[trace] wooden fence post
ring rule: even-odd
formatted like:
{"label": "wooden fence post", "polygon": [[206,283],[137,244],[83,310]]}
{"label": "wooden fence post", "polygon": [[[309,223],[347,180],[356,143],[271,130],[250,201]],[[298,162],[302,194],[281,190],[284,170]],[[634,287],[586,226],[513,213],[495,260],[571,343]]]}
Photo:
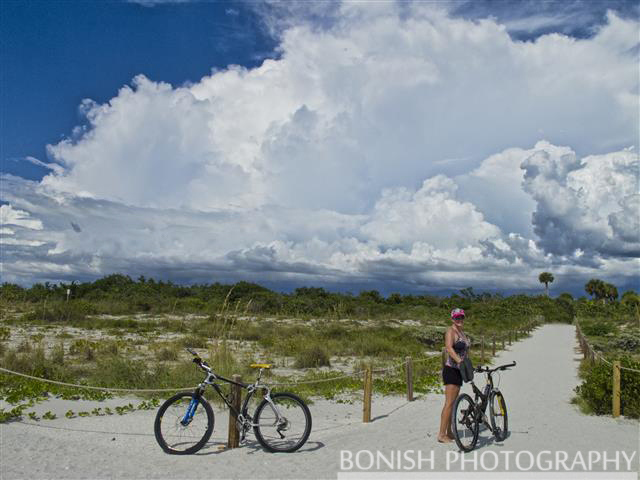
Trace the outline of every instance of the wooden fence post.
{"label": "wooden fence post", "polygon": [[508,345],[511,346],[512,342],[512,332],[513,331],[509,330],[508,337]]}
{"label": "wooden fence post", "polygon": [[363,423],[369,423],[371,420],[371,409],[372,387],[372,370],[371,365],[368,365],[365,370],[364,385],[363,412]]}
{"label": "wooden fence post", "polygon": [[[237,417],[233,410],[229,408],[228,442],[226,447],[231,448],[238,448],[240,435],[237,427]],[[231,404],[239,411],[241,407],[241,400],[242,392],[240,386],[231,384]],[[242,377],[239,375],[233,375],[232,381],[240,383]]]}
{"label": "wooden fence post", "polygon": [[495,356],[496,354],[496,343],[495,334],[492,338],[492,356]]}
{"label": "wooden fence post", "polygon": [[481,363],[484,363],[485,361],[485,340],[483,335],[481,338]]}
{"label": "wooden fence post", "polygon": [[413,366],[411,357],[406,357],[406,371],[407,393],[407,401],[413,401]]}
{"label": "wooden fence post", "polygon": [[515,335],[514,341],[516,341],[517,343],[518,339],[518,331],[517,328],[514,332],[514,337]]}
{"label": "wooden fence post", "polygon": [[621,411],[620,398],[620,393],[621,391],[620,386],[621,380],[620,361],[613,361],[613,392],[612,399],[613,403],[612,408],[612,413],[614,418],[620,416]]}

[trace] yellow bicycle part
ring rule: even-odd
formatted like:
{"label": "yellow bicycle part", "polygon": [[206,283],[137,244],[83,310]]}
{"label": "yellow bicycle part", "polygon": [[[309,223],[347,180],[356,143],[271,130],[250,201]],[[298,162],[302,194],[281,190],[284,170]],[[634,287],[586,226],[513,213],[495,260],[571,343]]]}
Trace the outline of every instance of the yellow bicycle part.
{"label": "yellow bicycle part", "polygon": [[261,368],[268,369],[272,368],[273,364],[251,364],[250,367],[253,368]]}

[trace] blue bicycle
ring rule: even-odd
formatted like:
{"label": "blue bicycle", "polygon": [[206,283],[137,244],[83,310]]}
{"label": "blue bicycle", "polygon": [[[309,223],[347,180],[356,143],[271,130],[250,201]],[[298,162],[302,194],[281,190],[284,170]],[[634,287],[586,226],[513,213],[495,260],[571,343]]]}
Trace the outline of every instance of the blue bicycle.
{"label": "blue bicycle", "polygon": [[[262,369],[269,369],[273,366],[269,364],[252,364],[251,367],[259,370],[256,381],[251,384],[236,382],[218,375],[192,349],[187,349],[194,357],[193,362],[207,374],[205,380],[197,386],[194,392],[185,392],[179,393],[168,399],[160,408],[157,413],[154,426],[156,440],[165,452],[171,454],[192,454],[201,449],[211,437],[214,427],[214,411],[203,395],[206,386],[210,385],[220,396],[224,402],[234,413],[237,419],[236,426],[240,435],[240,443],[244,442],[247,433],[252,429],[259,443],[269,452],[293,452],[303,446],[311,432],[312,421],[309,409],[302,399],[291,393],[272,393],[269,386],[261,382]],[[232,404],[230,400],[222,391],[218,381],[238,386],[248,391],[239,412]],[[250,401],[259,391],[263,398],[251,416],[248,412]]]}

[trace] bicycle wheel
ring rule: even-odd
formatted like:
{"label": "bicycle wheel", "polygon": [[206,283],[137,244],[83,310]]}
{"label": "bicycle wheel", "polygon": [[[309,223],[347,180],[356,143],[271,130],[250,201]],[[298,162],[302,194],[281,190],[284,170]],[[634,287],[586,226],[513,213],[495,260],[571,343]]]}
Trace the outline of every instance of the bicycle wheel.
{"label": "bicycle wheel", "polygon": [[258,441],[268,452],[292,452],[298,450],[307,440],[311,432],[312,422],[310,411],[302,399],[292,393],[277,393],[271,395],[271,403],[265,399],[258,405],[254,415],[254,433]]}
{"label": "bicycle wheel", "polygon": [[[159,409],[156,416],[154,427],[154,431],[157,442],[166,453],[173,454],[191,454],[201,449],[209,439],[213,431],[214,425],[214,413],[208,402],[201,396],[197,396],[192,392],[182,392],[168,399]],[[193,414],[189,415],[189,409],[193,409]]]}
{"label": "bicycle wheel", "polygon": [[493,432],[496,440],[501,441],[506,438],[508,431],[508,420],[506,404],[502,393],[498,391],[493,391],[490,396],[490,419]]}
{"label": "bicycle wheel", "polygon": [[452,419],[452,428],[456,443],[460,449],[465,452],[471,451],[475,446],[478,438],[479,430],[479,419],[477,415],[476,406],[474,402],[468,394],[460,394],[456,400],[453,408]]}

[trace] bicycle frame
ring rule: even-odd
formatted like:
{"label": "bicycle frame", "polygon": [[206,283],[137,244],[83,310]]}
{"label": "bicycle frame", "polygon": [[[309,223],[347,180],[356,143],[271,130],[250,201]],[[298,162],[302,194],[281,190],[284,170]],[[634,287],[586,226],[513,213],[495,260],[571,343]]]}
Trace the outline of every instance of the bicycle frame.
{"label": "bicycle frame", "polygon": [[487,379],[483,392],[478,388],[473,381],[471,381],[472,389],[475,395],[475,401],[476,411],[481,414],[480,418],[483,423],[487,426],[492,433],[494,433],[492,428],[490,424],[487,420],[486,413],[486,409],[488,405],[489,399],[491,392],[496,390],[494,387],[492,376],[492,372],[487,372]]}
{"label": "bicycle frame", "polygon": [[[248,406],[254,394],[260,389],[265,390],[263,398],[268,402],[274,411],[276,416],[276,423],[281,422],[283,418],[279,410],[271,399],[271,389],[268,385],[260,383],[262,369],[260,369],[256,382],[249,384],[239,382],[217,375],[213,371],[208,371],[206,379],[200,383],[194,392],[196,396],[191,402],[182,420],[183,425],[187,425],[193,417],[197,408],[197,399],[202,396],[207,385],[210,385],[218,394],[223,401],[236,417],[238,421],[237,427],[241,432],[241,426],[244,426],[250,417],[248,413]],[[247,390],[247,394],[239,410],[232,404],[222,391],[216,380],[222,381],[241,388]],[[250,418],[248,427],[255,427],[259,425],[255,423]]]}

